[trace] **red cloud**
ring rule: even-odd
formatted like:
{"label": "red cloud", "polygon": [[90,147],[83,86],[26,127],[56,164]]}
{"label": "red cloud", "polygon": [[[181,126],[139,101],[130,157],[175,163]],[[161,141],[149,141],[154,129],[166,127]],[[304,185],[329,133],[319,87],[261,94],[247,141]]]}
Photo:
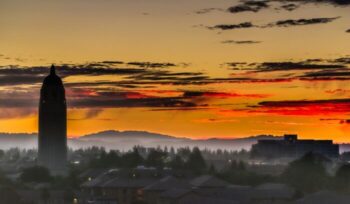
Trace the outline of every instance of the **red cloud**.
{"label": "red cloud", "polygon": [[79,88],[75,89],[71,88],[67,88],[66,91],[67,98],[68,97],[73,97],[71,98],[78,97],[82,97],[97,96],[98,94],[94,89],[90,88]]}
{"label": "red cloud", "polygon": [[271,96],[267,94],[243,94],[232,92],[211,92],[191,91],[187,91],[189,92],[184,92],[184,97],[193,98],[197,97],[210,98],[250,98],[265,98]]}
{"label": "red cloud", "polygon": [[206,92],[202,94],[204,97],[219,98],[235,98],[239,97],[254,98],[265,98],[269,96],[270,95],[264,94],[242,94],[234,93],[216,92]]}
{"label": "red cloud", "polygon": [[276,114],[281,115],[292,115],[303,116],[326,115],[337,115],[342,114],[349,113],[350,109],[350,99],[333,99],[335,100],[329,99],[331,100],[312,100],[290,101],[271,101],[261,102],[258,106],[252,107],[254,109],[250,109],[249,112],[262,113]]}
{"label": "red cloud", "polygon": [[128,92],[125,94],[127,99],[141,99],[148,98],[152,98],[152,96],[150,96],[137,92]]}

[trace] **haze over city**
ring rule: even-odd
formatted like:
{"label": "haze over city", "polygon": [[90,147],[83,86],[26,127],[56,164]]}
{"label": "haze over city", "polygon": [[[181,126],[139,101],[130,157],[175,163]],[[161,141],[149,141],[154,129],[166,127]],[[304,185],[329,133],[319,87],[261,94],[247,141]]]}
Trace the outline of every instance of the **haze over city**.
{"label": "haze over city", "polygon": [[0,0],[0,204],[273,204],[348,204],[350,199],[350,5],[350,0],[106,0]]}

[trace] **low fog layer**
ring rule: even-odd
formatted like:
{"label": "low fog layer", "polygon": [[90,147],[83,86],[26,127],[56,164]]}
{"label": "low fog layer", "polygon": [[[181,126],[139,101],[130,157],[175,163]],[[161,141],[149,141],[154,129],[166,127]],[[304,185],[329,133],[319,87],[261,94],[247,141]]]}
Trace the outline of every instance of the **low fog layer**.
{"label": "low fog layer", "polygon": [[[142,131],[122,131],[109,130],[87,135],[85,135],[79,138],[72,138],[68,139],[68,146],[73,149],[90,147],[93,146],[101,146],[107,149],[114,149],[127,150],[137,145],[148,147],[155,147],[159,146],[164,147],[164,146],[181,147],[187,146],[192,147],[197,146],[201,148],[216,149],[239,150],[244,149],[249,150],[252,144],[256,143],[257,139],[276,139],[280,138],[268,135],[262,135],[245,138],[229,139],[215,139],[217,138],[197,140],[191,139],[174,137],[172,136]],[[0,149],[6,149],[14,147],[24,148],[28,149],[33,148],[37,148],[37,133],[28,134],[22,133],[18,134],[0,133]]]}

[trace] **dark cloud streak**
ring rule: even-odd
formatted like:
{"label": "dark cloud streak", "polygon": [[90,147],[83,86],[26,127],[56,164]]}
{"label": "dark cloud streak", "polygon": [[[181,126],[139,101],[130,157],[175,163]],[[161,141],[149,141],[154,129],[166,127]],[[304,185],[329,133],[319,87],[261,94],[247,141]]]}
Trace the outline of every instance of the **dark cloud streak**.
{"label": "dark cloud streak", "polygon": [[248,0],[250,1],[245,1],[238,5],[230,7],[226,10],[231,13],[251,12],[258,12],[263,9],[269,8],[268,1],[256,1]]}
{"label": "dark cloud streak", "polygon": [[257,27],[250,22],[242,22],[244,23],[234,24],[220,24],[210,27],[208,27],[208,29],[215,30],[228,30],[243,29]]}
{"label": "dark cloud streak", "polygon": [[311,4],[309,3],[318,4],[329,4],[337,6],[345,6],[350,5],[350,0],[282,0],[285,2],[291,2],[305,4]]}
{"label": "dark cloud streak", "polygon": [[261,43],[261,41],[247,40],[235,41],[237,40],[224,40],[226,41],[222,41],[221,43],[226,44],[256,44]]}
{"label": "dark cloud streak", "polygon": [[283,27],[300,26],[318,24],[323,24],[332,22],[341,17],[333,17],[331,18],[319,18],[301,19],[294,19],[280,20],[276,22],[268,24],[269,25],[263,26],[266,27]]}

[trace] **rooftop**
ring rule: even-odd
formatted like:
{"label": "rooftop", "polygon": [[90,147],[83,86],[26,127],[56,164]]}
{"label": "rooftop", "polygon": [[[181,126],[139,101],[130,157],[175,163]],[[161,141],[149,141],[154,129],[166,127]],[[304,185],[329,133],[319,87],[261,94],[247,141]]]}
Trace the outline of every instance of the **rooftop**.
{"label": "rooftop", "polygon": [[216,188],[225,187],[231,184],[223,180],[210,175],[203,175],[198,177],[197,177],[190,181],[190,184],[194,186],[194,187],[207,188]]}

